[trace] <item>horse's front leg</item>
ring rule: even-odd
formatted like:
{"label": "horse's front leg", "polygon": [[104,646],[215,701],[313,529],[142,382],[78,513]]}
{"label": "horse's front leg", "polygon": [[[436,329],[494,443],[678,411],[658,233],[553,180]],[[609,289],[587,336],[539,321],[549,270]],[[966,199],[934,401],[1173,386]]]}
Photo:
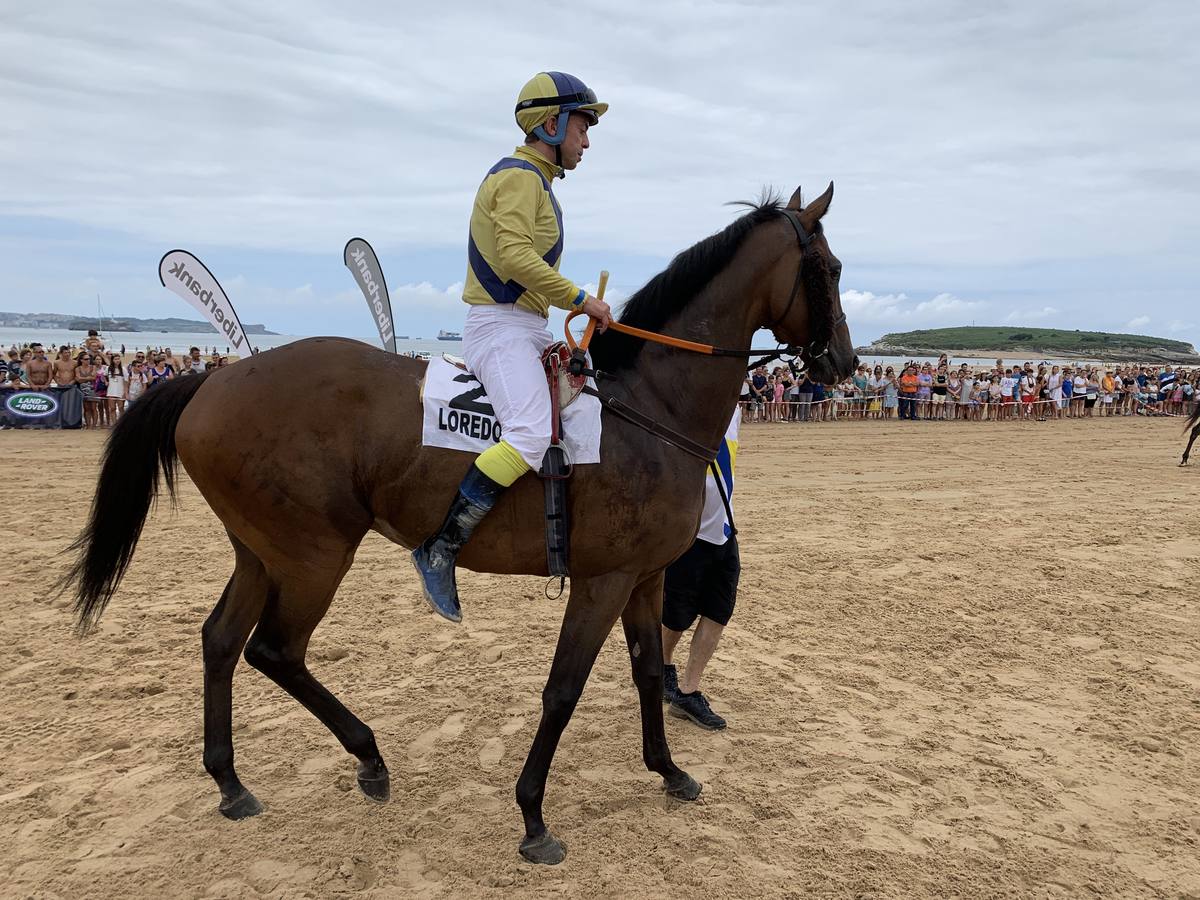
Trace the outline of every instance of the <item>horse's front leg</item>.
{"label": "horse's front leg", "polygon": [[630,654],[633,678],[640,700],[643,737],[643,758],[648,769],[661,775],[668,794],[681,800],[694,801],[701,793],[701,785],[673,763],[666,739],[662,708],[663,689],[662,634],[661,628],[664,572],[660,571],[637,586],[622,614],[623,626]]}
{"label": "horse's front leg", "polygon": [[548,772],[561,735],[570,719],[600,649],[628,600],[636,579],[627,573],[612,573],[590,578],[572,579],[571,590],[549,678],[543,693],[543,714],[531,749],[517,784],[516,797],[524,818],[526,835],[519,848],[523,858],[536,863],[557,864],[565,857],[566,847],[549,832],[542,817],[542,806]]}

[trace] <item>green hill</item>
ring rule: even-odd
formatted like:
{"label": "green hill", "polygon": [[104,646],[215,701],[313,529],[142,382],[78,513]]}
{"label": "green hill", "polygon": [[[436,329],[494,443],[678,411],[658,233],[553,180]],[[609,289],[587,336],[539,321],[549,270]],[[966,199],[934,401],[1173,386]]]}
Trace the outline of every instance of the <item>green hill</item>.
{"label": "green hill", "polygon": [[863,355],[935,355],[944,352],[959,354],[972,351],[987,355],[1074,356],[1119,361],[1200,362],[1200,357],[1190,343],[1153,336],[1041,328],[1016,327],[970,326],[885,334],[868,347],[855,349]]}

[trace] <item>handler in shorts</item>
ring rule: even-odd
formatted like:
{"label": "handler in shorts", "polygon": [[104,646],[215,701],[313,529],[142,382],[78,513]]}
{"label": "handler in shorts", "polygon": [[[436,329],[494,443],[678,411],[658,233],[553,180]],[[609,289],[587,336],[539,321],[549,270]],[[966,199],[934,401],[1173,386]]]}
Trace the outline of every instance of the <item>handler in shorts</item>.
{"label": "handler in shorts", "polygon": [[[665,571],[662,625],[664,670],[664,702],[670,704],[668,712],[676,717],[689,719],[705,729],[720,730],[726,728],[726,720],[714,712],[700,689],[702,675],[733,612],[740,573],[740,559],[737,543],[715,480],[710,469],[706,479],[705,501],[699,530],[693,545]],[[732,504],[740,413],[735,409],[716,461],[727,497]],[[698,618],[683,679],[679,679],[672,657],[679,640]]]}

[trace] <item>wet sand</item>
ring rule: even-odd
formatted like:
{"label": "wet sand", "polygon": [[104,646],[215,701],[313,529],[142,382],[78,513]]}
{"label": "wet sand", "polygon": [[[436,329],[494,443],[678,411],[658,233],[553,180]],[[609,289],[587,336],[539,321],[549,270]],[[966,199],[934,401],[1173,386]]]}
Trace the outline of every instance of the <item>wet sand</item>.
{"label": "wet sand", "polygon": [[216,813],[217,791],[202,768],[200,628],[232,569],[225,533],[189,482],[179,510],[152,513],[130,571],[95,635],[75,639],[66,605],[45,595],[88,508],[103,436],[92,433],[1,434],[0,747],[0,894],[25,897],[581,897],[1200,896],[1200,639],[1196,611],[1200,566],[1200,466],[1176,467],[1182,444],[1177,419],[1035,424],[867,423],[746,427],[736,496],[744,569],[738,608],[704,687],[731,727],[716,735],[667,718],[674,758],[706,786],[698,804],[671,802],[642,765],[637,705],[620,628],[607,642],[550,773],[546,820],[570,848],[563,866],[531,868],[515,854],[522,827],[512,790],[535,729],[563,603],[544,600],[542,579],[461,575],[467,620],[457,628],[427,613],[402,550],[370,534],[309,652],[312,670],[373,728],[392,773],[392,802],[374,806],[355,790],[352,761],[319,722],[245,664],[235,676],[235,743],[241,777],[268,807],[257,819],[231,824]]}

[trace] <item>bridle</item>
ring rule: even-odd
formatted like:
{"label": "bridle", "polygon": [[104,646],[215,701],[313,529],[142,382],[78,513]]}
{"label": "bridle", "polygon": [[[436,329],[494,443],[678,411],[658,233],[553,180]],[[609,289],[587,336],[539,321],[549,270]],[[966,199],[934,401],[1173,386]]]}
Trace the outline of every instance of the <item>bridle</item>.
{"label": "bridle", "polygon": [[[812,363],[828,354],[834,331],[847,321],[844,310],[836,319],[832,319],[826,327],[822,329],[825,333],[817,336],[804,346],[790,345],[779,347],[771,354],[747,367],[749,370],[786,355],[799,357],[807,369]],[[816,236],[822,233],[821,225],[817,221],[811,234],[805,230],[797,211],[785,208],[782,213],[795,232],[800,245],[801,253],[791,293],[782,313],[766,327],[772,331],[787,318],[802,288],[805,271],[804,262]],[[720,355],[735,355],[731,350]],[[750,350],[747,355],[757,352],[768,352]]]}

